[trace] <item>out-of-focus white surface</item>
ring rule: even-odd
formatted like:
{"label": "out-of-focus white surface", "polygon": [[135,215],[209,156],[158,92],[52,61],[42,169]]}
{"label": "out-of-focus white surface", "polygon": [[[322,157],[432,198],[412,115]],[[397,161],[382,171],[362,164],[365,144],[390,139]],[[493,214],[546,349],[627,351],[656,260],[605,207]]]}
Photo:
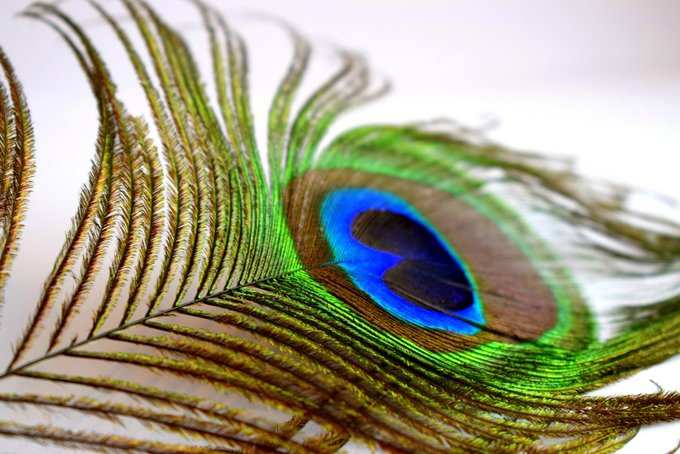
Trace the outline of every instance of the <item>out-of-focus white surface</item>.
{"label": "out-of-focus white surface", "polygon": [[[380,74],[392,79],[395,89],[389,97],[342,120],[336,129],[361,122],[418,120],[446,116],[476,127],[493,118],[501,122],[488,136],[498,141],[518,148],[577,157],[583,172],[680,198],[680,10],[677,0],[567,0],[421,1],[393,0],[322,2],[309,0],[263,1],[215,1],[227,15],[241,25],[253,49],[253,102],[261,138],[267,105],[276,82],[283,74],[290,50],[283,33],[250,17],[246,11],[266,12],[287,19],[320,45],[312,79],[318,82],[322,74],[333,67],[332,47],[339,46],[362,51]],[[38,167],[26,232],[7,299],[10,304],[34,301],[73,213],[81,185],[86,179],[96,131],[96,108],[74,59],[52,31],[33,21],[12,17],[29,1],[3,0],[0,4],[0,43],[10,56],[27,92],[36,127]],[[121,49],[109,31],[80,0],[63,2],[63,7],[84,18],[119,82],[121,93],[133,113],[145,112],[144,102]],[[607,390],[616,393],[656,392],[650,378],[666,389],[679,389],[680,361],[676,360],[654,368]],[[623,452],[664,453],[673,448],[680,439],[680,423],[645,429]],[[171,23],[177,24],[191,36],[191,44],[199,49],[204,37],[195,14],[183,0],[163,0],[161,9]],[[5,323],[21,328],[25,311],[17,305],[15,310],[5,310]],[[120,10],[116,1],[103,1],[106,6]]]}

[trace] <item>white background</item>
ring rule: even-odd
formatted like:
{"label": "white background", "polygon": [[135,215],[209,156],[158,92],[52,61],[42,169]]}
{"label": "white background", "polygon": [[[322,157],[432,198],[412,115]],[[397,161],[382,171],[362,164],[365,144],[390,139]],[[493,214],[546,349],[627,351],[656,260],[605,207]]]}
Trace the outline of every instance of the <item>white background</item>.
{"label": "white background", "polygon": [[[242,26],[253,47],[253,99],[256,115],[262,120],[274,85],[284,72],[289,50],[284,34],[252,18],[246,11],[267,12],[288,20],[319,44],[313,75],[318,78],[334,65],[332,49],[336,45],[364,52],[379,75],[388,77],[395,84],[391,96],[343,120],[339,127],[363,121],[411,121],[446,116],[476,127],[497,119],[500,125],[488,134],[494,139],[518,148],[577,157],[582,172],[680,198],[679,174],[680,166],[680,3],[676,0],[526,0],[464,1],[346,0],[341,2],[289,1],[214,2]],[[73,212],[81,184],[85,182],[96,131],[96,109],[76,63],[54,33],[38,23],[12,16],[29,2],[22,0],[0,1],[0,43],[12,59],[27,91],[36,127],[38,172],[24,241],[7,298],[13,309],[4,311],[5,322],[20,328],[26,308],[16,303],[34,301]],[[131,111],[138,113],[146,108],[122,53],[110,33],[80,1],[68,1],[63,6],[83,18],[109,61]],[[666,389],[679,389],[680,361],[674,360],[607,390],[611,392],[656,392],[650,378]],[[664,453],[673,448],[680,439],[680,424],[669,424],[644,430],[623,452]],[[197,19],[184,2],[163,0],[162,13],[191,36],[191,43],[201,45],[203,37]],[[258,135],[262,138],[264,122],[259,123]],[[104,1],[115,10],[118,2]]]}

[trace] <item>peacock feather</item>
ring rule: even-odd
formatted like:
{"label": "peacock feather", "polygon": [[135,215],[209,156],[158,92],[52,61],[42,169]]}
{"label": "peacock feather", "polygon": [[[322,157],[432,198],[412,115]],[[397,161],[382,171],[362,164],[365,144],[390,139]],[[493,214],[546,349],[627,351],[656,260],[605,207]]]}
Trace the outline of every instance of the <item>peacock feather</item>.
{"label": "peacock feather", "polygon": [[[127,28],[101,2],[89,2],[98,16],[116,34],[138,78],[152,114],[147,119],[126,109],[103,57],[83,26],[56,3],[35,3],[21,14],[50,26],[74,53],[96,99],[99,124],[91,170],[70,229],[37,301],[3,301],[3,308],[21,306],[28,320],[18,339],[3,339],[13,347],[0,375],[0,433],[5,441],[16,439],[73,450],[132,451],[163,453],[218,452],[326,453],[364,448],[388,452],[611,452],[623,446],[641,426],[680,419],[680,393],[666,392],[635,396],[595,397],[587,393],[667,359],[680,351],[680,225],[629,209],[630,190],[581,178],[563,163],[532,154],[509,150],[442,122],[357,126],[328,141],[325,134],[338,116],[383,94],[386,87],[374,85],[365,60],[351,52],[340,52],[341,67],[297,108],[293,107],[313,50],[305,37],[284,24],[295,52],[269,110],[266,151],[256,143],[249,99],[247,47],[216,10],[196,0],[211,55],[216,96],[209,95],[194,55],[182,35],[144,0],[121,0],[132,23]],[[31,120],[22,88],[5,54],[0,53],[4,84],[0,84],[0,286],[4,286],[18,248],[34,165]],[[577,276],[587,273],[616,279],[633,290],[644,281],[664,277],[666,284],[635,306],[621,306],[604,326],[592,300],[579,288]],[[142,37],[143,49],[134,44],[131,27]]]}

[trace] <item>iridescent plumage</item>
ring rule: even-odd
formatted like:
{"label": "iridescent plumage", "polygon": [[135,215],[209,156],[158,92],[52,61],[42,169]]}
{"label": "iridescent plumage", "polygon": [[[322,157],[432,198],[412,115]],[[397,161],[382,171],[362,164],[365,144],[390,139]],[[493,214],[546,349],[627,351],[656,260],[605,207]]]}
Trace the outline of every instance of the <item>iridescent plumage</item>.
{"label": "iridescent plumage", "polygon": [[[0,380],[0,434],[84,449],[122,449],[155,452],[333,452],[350,443],[392,452],[610,452],[622,446],[643,425],[680,419],[680,394],[662,392],[643,396],[591,397],[584,394],[677,354],[680,348],[680,308],[677,289],[643,306],[622,308],[616,332],[607,339],[597,336],[599,322],[573,274],[591,264],[606,265],[605,274],[635,279],[676,273],[680,257],[680,226],[633,212],[625,206],[626,191],[584,180],[559,163],[455,134],[444,124],[374,125],[350,129],[320,148],[325,133],[338,115],[383,93],[372,90],[365,61],[351,53],[342,53],[342,66],[295,113],[291,107],[311,56],[311,47],[299,33],[286,27],[294,46],[294,58],[275,95],[269,114],[266,172],[256,140],[249,105],[247,52],[242,40],[213,9],[195,0],[209,38],[218,110],[214,108],[184,37],[142,0],[122,0],[149,55],[149,67],[127,31],[100,3],[91,4],[121,41],[148,101],[159,142],[152,140],[146,120],[127,111],[101,55],[84,29],[57,5],[37,3],[23,13],[54,28],[73,51],[97,99],[100,124],[93,167],[68,236]],[[2,85],[0,111],[3,249],[0,276],[7,276],[22,220],[33,162],[28,113],[21,88],[6,58],[1,54],[10,97]],[[70,425],[85,416],[97,422],[86,427]]]}

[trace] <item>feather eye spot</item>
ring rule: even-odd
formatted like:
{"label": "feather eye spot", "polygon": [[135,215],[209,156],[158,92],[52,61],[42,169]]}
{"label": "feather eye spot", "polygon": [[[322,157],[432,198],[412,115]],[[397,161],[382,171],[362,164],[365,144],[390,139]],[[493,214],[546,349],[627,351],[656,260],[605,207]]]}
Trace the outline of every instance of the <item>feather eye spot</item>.
{"label": "feather eye spot", "polygon": [[519,343],[578,330],[579,326],[570,322],[570,310],[583,311],[577,295],[568,292],[567,282],[552,268],[540,266],[549,254],[538,239],[529,235],[519,219],[506,213],[501,222],[489,216],[486,199],[465,198],[410,180],[389,175],[345,169],[313,170],[291,182],[286,193],[287,220],[302,263],[311,269],[310,276],[357,315],[383,333],[411,342],[432,352],[454,352],[493,342]]}

